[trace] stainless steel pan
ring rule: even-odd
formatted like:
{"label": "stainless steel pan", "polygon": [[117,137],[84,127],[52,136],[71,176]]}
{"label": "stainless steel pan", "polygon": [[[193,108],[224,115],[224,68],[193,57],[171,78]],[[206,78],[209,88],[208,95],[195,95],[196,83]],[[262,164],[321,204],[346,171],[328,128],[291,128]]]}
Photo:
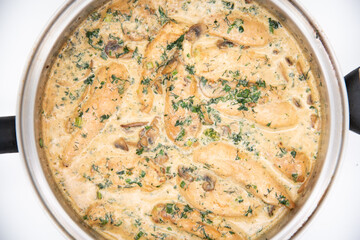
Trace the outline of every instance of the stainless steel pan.
{"label": "stainless steel pan", "polygon": [[[318,83],[322,102],[322,110],[324,115],[322,121],[322,137],[316,166],[310,179],[308,187],[298,203],[298,207],[294,210],[278,225],[268,233],[264,237],[276,239],[288,239],[300,232],[322,202],[332,182],[338,165],[341,160],[349,126],[349,115],[350,117],[350,129],[360,134],[360,91],[359,68],[346,76],[346,86],[333,53],[326,39],[312,17],[311,18],[296,1],[280,0],[275,1],[259,0],[266,8],[282,20],[282,24],[291,30],[296,39],[304,48],[305,53],[314,59],[311,68],[314,74],[321,76]],[[89,13],[106,2],[105,0],[73,0],[65,4],[54,17],[39,40],[30,59],[24,75],[15,123],[15,117],[5,117],[0,119],[0,153],[19,151],[26,163],[30,177],[35,189],[45,208],[57,224],[70,238],[81,239],[102,238],[82,223],[82,219],[76,215],[64,198],[51,176],[51,173],[46,160],[38,144],[39,128],[39,108],[43,94],[45,82],[53,60],[65,40]]]}

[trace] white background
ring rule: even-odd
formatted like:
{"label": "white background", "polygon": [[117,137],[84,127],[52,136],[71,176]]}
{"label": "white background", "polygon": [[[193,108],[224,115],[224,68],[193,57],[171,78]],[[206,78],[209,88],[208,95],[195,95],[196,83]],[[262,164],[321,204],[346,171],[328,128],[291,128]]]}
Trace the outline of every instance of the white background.
{"label": "white background", "polygon": [[[0,0],[0,116],[15,115],[19,85],[26,62],[36,40],[55,11],[63,4],[64,0]],[[63,235],[43,209],[33,190],[25,171],[23,163],[18,153],[0,155],[0,239],[4,240],[23,239],[64,239]],[[360,239],[360,136],[350,132],[346,151],[346,155],[343,159],[334,184],[325,202],[310,225],[302,235],[301,239],[309,240],[316,239],[345,239],[356,240]],[[349,72],[360,65],[360,0],[299,0],[318,22],[328,37],[334,49],[344,74]]]}

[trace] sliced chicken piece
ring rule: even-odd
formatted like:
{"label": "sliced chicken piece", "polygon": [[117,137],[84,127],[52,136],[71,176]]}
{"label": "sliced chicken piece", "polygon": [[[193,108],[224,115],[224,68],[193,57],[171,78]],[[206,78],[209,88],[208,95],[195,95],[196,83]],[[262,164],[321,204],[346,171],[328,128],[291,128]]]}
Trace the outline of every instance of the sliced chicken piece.
{"label": "sliced chicken piece", "polygon": [[200,115],[201,109],[196,97],[197,86],[196,81],[193,75],[186,75],[185,70],[183,65],[179,65],[177,68],[177,74],[167,81],[167,90],[165,100],[165,111],[164,116],[165,128],[168,138],[178,146],[183,147],[189,147],[197,141],[196,139],[201,129],[201,123],[199,115]]}
{"label": "sliced chicken piece", "polygon": [[139,148],[147,148],[151,145],[154,145],[160,134],[160,126],[161,122],[160,117],[154,117],[154,118],[150,125],[141,130],[139,134],[139,140],[137,146]]}
{"label": "sliced chicken piece", "polygon": [[284,128],[288,128],[293,127],[298,124],[298,118],[297,111],[291,103],[283,101],[273,101],[262,104],[257,104],[253,107],[246,110],[238,110],[239,105],[233,105],[229,102],[221,102],[214,107],[221,112],[231,116],[236,116],[247,119],[256,123],[264,127],[268,127],[274,129]]}
{"label": "sliced chicken piece", "polygon": [[[279,77],[279,70],[274,70],[273,64],[276,64],[276,59],[273,63],[266,55],[251,48],[247,49],[242,49],[231,42],[227,40],[209,35],[203,35],[191,45],[191,58],[187,61],[195,61],[195,74],[200,77],[203,81],[206,80],[214,85],[219,82],[221,86],[221,91],[224,87],[226,81],[230,82],[234,79],[242,79],[255,84],[258,80],[265,80],[267,85],[277,86],[286,84],[285,80]],[[221,94],[217,92],[208,96],[210,94],[204,94],[208,97],[216,97]]]}
{"label": "sliced chicken piece", "polygon": [[223,227],[224,223],[220,225],[221,226],[213,224],[213,216],[210,214],[201,212],[196,209],[192,208],[188,205],[184,205],[179,203],[170,203],[164,204],[160,203],[153,208],[151,215],[154,222],[160,224],[171,224],[175,225],[178,229],[194,235],[201,238],[208,239],[246,239],[237,233],[235,233],[229,226]]}
{"label": "sliced chicken piece", "polygon": [[238,150],[236,147],[222,142],[214,142],[194,151],[193,157],[194,161],[210,165],[213,172],[222,177],[228,177],[234,181],[244,186],[247,190],[267,203],[273,205],[285,206],[291,209],[295,207],[294,203],[287,193],[285,188],[274,179],[261,164],[254,160],[247,154]]}
{"label": "sliced chicken piece", "polygon": [[[87,208],[84,216],[83,217],[84,221],[93,228],[101,233],[102,237],[113,240],[122,239],[136,239],[139,233],[143,228],[145,224],[144,220],[134,214],[129,217],[129,211],[122,205],[110,200],[105,202],[97,200]],[[140,227],[138,226],[143,225]]]}
{"label": "sliced chicken piece", "polygon": [[140,188],[141,190],[149,192],[159,188],[166,180],[164,167],[160,164],[156,164],[152,159],[148,159],[148,161],[144,158],[138,156],[134,153],[129,153],[129,154],[111,158],[103,158],[93,163],[89,166],[82,166],[79,172],[81,172],[83,176],[89,176],[99,189],[106,189],[114,191],[117,191],[121,189],[125,190],[126,189],[131,190]]}
{"label": "sliced chicken piece", "polygon": [[161,73],[162,69],[166,67],[172,60],[174,55],[178,50],[179,47],[184,39],[183,31],[177,24],[170,22],[163,26],[163,27],[159,32],[154,40],[153,40],[147,45],[144,56],[142,76],[137,90],[137,94],[141,105],[141,111],[148,113],[152,108],[153,104],[154,94],[152,87],[157,78],[161,77]]}
{"label": "sliced chicken piece", "polygon": [[273,163],[275,167],[285,174],[286,177],[296,182],[304,182],[307,177],[307,173],[309,172],[310,162],[309,158],[303,152],[297,151],[291,148],[286,148],[281,144],[279,144],[279,150],[276,154],[272,154],[266,153],[265,154],[269,160]]}
{"label": "sliced chicken piece", "polygon": [[254,17],[236,14],[232,14],[228,16],[222,14],[210,16],[203,21],[208,27],[208,32],[212,35],[218,36],[229,40],[234,43],[247,46],[263,46],[269,43],[270,39],[269,31],[267,26],[260,22]]}
{"label": "sliced chicken piece", "polygon": [[250,217],[255,215],[257,211],[262,208],[264,204],[259,199],[255,198],[244,189],[238,185],[235,184],[229,180],[214,176],[208,173],[194,173],[193,176],[198,181],[188,181],[187,178],[183,178],[179,175],[177,180],[178,184],[178,188],[180,192],[191,205],[203,211],[210,211],[217,215],[228,217]]}
{"label": "sliced chicken piece", "polygon": [[156,11],[152,5],[143,1],[141,1],[135,4],[138,5],[134,8],[131,2],[116,1],[110,5],[108,9],[111,9],[111,11],[106,13],[103,17],[105,18],[105,22],[117,22],[119,19],[121,23],[121,28],[124,35],[128,38],[133,41],[138,41],[147,40],[149,36],[153,36],[158,32],[161,27],[161,25],[158,20],[158,17],[153,13]]}
{"label": "sliced chicken piece", "polygon": [[91,85],[90,93],[88,98],[80,108],[76,120],[77,129],[73,132],[70,140],[66,145],[61,158],[64,166],[69,166],[74,158],[86,149],[91,140],[101,131],[110,116],[116,111],[116,107],[120,105],[122,101],[122,97],[129,85],[128,79],[129,75],[127,70],[124,65],[115,63],[111,64],[111,65],[102,67],[97,73]]}

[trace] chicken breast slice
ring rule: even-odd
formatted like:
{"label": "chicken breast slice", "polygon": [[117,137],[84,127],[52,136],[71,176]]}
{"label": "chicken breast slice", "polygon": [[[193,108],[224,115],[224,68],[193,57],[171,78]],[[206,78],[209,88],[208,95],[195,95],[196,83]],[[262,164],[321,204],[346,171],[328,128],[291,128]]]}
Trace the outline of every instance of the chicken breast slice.
{"label": "chicken breast slice", "polygon": [[82,177],[90,178],[94,184],[98,187],[99,190],[103,189],[107,189],[112,191],[140,189],[143,191],[149,192],[159,188],[166,181],[165,168],[160,164],[155,163],[152,159],[146,159],[138,156],[134,153],[128,153],[130,154],[113,157],[102,158],[92,163],[81,166],[79,170]]}
{"label": "chicken breast slice", "polygon": [[141,105],[141,111],[148,113],[152,109],[154,97],[154,92],[152,88],[154,84],[162,75],[162,71],[170,62],[177,51],[184,38],[184,30],[178,25],[172,22],[168,22],[170,23],[165,24],[154,39],[147,45],[144,56],[142,75],[137,91],[138,98]]}
{"label": "chicken breast slice", "polygon": [[197,91],[197,84],[193,75],[186,75],[184,65],[179,64],[176,69],[177,73],[172,75],[172,76],[167,82],[165,101],[165,109],[164,116],[165,128],[168,138],[178,146],[183,147],[190,147],[198,140],[196,139],[201,129],[201,123],[199,115],[201,110],[195,108],[199,105],[198,104],[196,95]]}
{"label": "chicken breast slice", "polygon": [[213,172],[222,177],[229,177],[229,178],[245,187],[250,192],[264,201],[264,202],[272,205],[285,206],[291,209],[295,207],[295,204],[289,196],[285,188],[274,179],[261,164],[254,160],[248,155],[246,153],[242,152],[232,145],[221,142],[214,142],[194,151],[193,157],[194,161],[205,164],[208,164]]}
{"label": "chicken breast slice", "polygon": [[241,45],[250,46],[263,46],[269,43],[270,39],[269,29],[262,23],[255,19],[254,17],[242,15],[235,13],[227,16],[223,14],[214,15],[209,17],[204,20],[204,22],[208,27],[208,32],[212,35],[224,38]]}
{"label": "chicken breast slice", "polygon": [[239,234],[234,232],[229,226],[225,227],[220,225],[215,225],[213,220],[209,213],[204,213],[187,205],[182,204],[178,203],[158,203],[153,209],[151,215],[154,222],[160,224],[171,224],[175,225],[178,229],[194,235],[201,238],[208,239],[246,239]]}
{"label": "chicken breast slice", "polygon": [[238,110],[239,106],[226,102],[221,102],[215,106],[216,109],[223,113],[227,115],[240,117],[245,118],[258,124],[264,127],[268,127],[274,129],[286,128],[290,128],[296,126],[299,120],[296,109],[291,103],[284,101],[270,101],[262,104],[257,104],[253,107],[246,110]]}
{"label": "chicken breast slice", "polygon": [[102,129],[110,116],[116,111],[116,107],[121,105],[122,97],[129,85],[129,80],[128,82],[129,75],[127,70],[124,65],[115,63],[100,68],[93,78],[92,82],[88,82],[91,86],[91,90],[87,99],[84,103],[78,110],[78,117],[75,118],[75,124],[78,128],[73,132],[69,141],[66,145],[61,158],[64,166],[69,166],[74,158],[86,149],[86,148],[91,141]]}
{"label": "chicken breast slice", "polygon": [[274,153],[275,152],[265,152],[266,158],[271,161],[276,168],[280,171],[288,178],[296,182],[304,182],[307,177],[310,170],[310,160],[306,154],[300,151],[296,151],[295,149],[289,147],[285,147],[280,143],[278,146],[278,152]]}
{"label": "chicken breast slice", "polygon": [[[179,173],[177,181],[179,191],[191,205],[203,211],[210,211],[217,215],[228,217],[251,217],[257,214],[255,213],[265,205],[257,198],[238,185],[227,179],[222,178],[206,172],[201,173],[197,172],[190,173],[188,168],[181,166],[179,168]],[[188,173],[192,175],[192,178],[187,177]],[[183,173],[187,171],[185,177]]]}

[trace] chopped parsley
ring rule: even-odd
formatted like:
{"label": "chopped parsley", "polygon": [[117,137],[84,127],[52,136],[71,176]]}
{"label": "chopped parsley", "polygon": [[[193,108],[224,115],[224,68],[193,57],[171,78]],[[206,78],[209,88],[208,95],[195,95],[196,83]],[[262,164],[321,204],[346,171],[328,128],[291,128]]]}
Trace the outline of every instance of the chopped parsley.
{"label": "chopped parsley", "polygon": [[235,19],[233,23],[230,24],[229,20],[226,17],[225,19],[229,27],[228,28],[227,33],[228,35],[231,31],[231,30],[235,28],[236,29],[240,32],[238,33],[242,33],[244,32],[244,28],[243,27],[244,21],[241,19]]}
{"label": "chopped parsley", "polygon": [[109,114],[105,114],[100,117],[100,122],[104,122],[102,121],[109,119],[110,115]]}
{"label": "chopped parsley", "polygon": [[159,20],[161,25],[163,25],[170,21],[176,22],[175,21],[175,20],[168,17],[164,10],[160,5],[158,9],[159,15]]}
{"label": "chopped parsley", "polygon": [[185,69],[189,74],[194,75],[195,73],[195,69],[194,71],[195,66],[193,65],[186,65],[186,68]]}
{"label": "chopped parsley", "polygon": [[246,218],[250,213],[251,215],[253,211],[250,205],[249,207],[245,214]]}
{"label": "chopped parsley", "polygon": [[139,240],[144,234],[144,232],[143,231],[139,231],[135,237],[134,238],[135,240]]}
{"label": "chopped parsley", "polygon": [[186,129],[182,128],[181,129],[175,140],[176,141],[182,141],[185,135],[185,130]]}
{"label": "chopped parsley", "polygon": [[292,179],[293,177],[294,182],[297,182],[298,176],[298,174],[296,173],[294,174],[292,174]]}
{"label": "chopped parsley", "polygon": [[233,2],[225,1],[223,0],[222,3],[224,7],[225,8],[231,10],[235,9],[234,8],[234,3]]}
{"label": "chopped parsley", "polygon": [[176,47],[181,50],[182,48],[182,44],[184,40],[184,35],[185,34],[181,35],[178,39],[171,43],[167,45],[166,51],[167,50],[169,51]]}
{"label": "chopped parsley", "polygon": [[247,104],[251,103],[255,103],[259,100],[261,95],[261,91],[258,90],[257,86],[253,85],[253,86],[243,89],[238,89],[236,88],[228,91],[226,95],[216,98],[212,98],[208,103],[208,105],[212,104],[216,104],[220,102],[225,102],[230,101],[231,106],[232,105],[237,105],[240,107],[236,108],[240,111],[248,111],[248,107]]}
{"label": "chopped parsley", "polygon": [[274,33],[274,29],[278,29],[280,26],[281,28],[281,26],[280,22],[273,20],[270,18],[268,18],[269,25],[269,29],[270,33]]}
{"label": "chopped parsley", "polygon": [[236,202],[241,203],[244,201],[242,197],[240,196],[238,196],[235,200]]}
{"label": "chopped parsley", "polygon": [[84,84],[91,85],[93,82],[93,80],[95,76],[93,73],[92,75],[91,75],[86,79],[84,80]]}
{"label": "chopped parsley", "polygon": [[287,206],[290,206],[290,203],[288,199],[286,199],[286,197],[280,194],[280,195],[275,194],[277,199],[278,200],[280,204]]}
{"label": "chopped parsley", "polygon": [[220,134],[212,128],[209,128],[204,131],[204,135],[207,137],[212,141],[219,141],[220,139]]}
{"label": "chopped parsley", "polygon": [[141,155],[143,153],[144,149],[143,146],[142,148],[136,149],[136,153],[137,155]]}

